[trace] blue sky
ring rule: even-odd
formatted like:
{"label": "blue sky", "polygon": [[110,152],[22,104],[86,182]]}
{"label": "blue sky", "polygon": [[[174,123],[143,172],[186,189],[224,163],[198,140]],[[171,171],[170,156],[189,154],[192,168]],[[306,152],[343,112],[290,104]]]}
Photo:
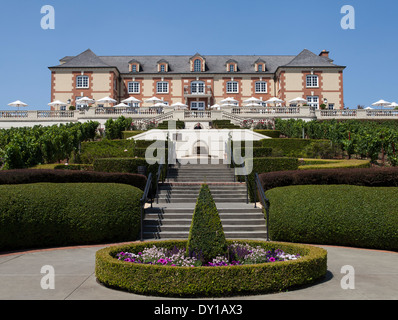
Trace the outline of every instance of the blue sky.
{"label": "blue sky", "polygon": [[[360,105],[368,106],[379,99],[398,102],[398,19],[398,2],[390,0],[369,1],[359,0],[332,1],[312,0],[282,0],[276,1],[260,0],[230,1],[222,0],[205,0],[197,1],[177,0],[163,1],[155,0],[137,1],[117,0],[113,1],[93,0],[43,0],[16,0],[2,3],[0,14],[0,71],[0,110],[9,110],[7,103],[19,99],[29,104],[28,109],[46,110],[50,101],[50,72],[48,67],[58,64],[60,58],[69,55],[76,55],[89,48],[98,55],[196,54],[217,54],[294,55],[306,48],[317,54],[326,48],[336,64],[347,66],[344,73],[345,104],[349,107]],[[340,22],[344,15],[340,12],[343,5],[352,5],[355,10],[356,30],[342,30]],[[55,30],[43,30],[39,24],[43,16],[40,11],[43,5],[52,5],[55,10]]]}

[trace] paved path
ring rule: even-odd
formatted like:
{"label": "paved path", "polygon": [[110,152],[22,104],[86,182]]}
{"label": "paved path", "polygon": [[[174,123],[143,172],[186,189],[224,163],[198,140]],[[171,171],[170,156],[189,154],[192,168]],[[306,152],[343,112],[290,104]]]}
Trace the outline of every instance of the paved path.
{"label": "paved path", "polygon": [[[97,282],[94,274],[95,258],[95,252],[105,246],[84,246],[80,247],[51,249],[0,255],[0,300],[141,300],[166,299],[155,297],[147,297],[110,289],[103,286]],[[328,273],[326,279],[319,283],[302,289],[282,293],[231,298],[242,300],[246,299],[253,300],[373,300],[398,300],[398,253],[381,251],[328,246],[320,246],[328,250]],[[41,272],[41,268],[46,265],[53,266],[55,273],[55,288],[45,290],[41,288],[41,281],[45,274]],[[341,268],[346,265],[353,266],[355,273],[355,289],[342,289],[341,282],[346,273],[341,273]]]}

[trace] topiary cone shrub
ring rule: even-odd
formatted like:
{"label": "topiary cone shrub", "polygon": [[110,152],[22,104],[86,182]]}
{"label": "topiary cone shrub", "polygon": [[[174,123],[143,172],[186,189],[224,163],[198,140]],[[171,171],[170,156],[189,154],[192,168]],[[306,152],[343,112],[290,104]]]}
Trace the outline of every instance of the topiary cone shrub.
{"label": "topiary cone shrub", "polygon": [[226,253],[227,248],[227,244],[221,221],[218,212],[216,205],[212,196],[208,184],[203,184],[200,190],[193,215],[188,240],[186,253],[189,255],[195,254],[200,256],[203,261],[201,262],[207,262],[209,261],[218,255]]}

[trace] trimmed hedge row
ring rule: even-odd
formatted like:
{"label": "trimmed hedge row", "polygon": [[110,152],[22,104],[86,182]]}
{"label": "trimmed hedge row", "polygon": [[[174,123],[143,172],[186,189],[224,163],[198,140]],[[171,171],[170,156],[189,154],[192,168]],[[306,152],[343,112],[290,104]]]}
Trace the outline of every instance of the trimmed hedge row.
{"label": "trimmed hedge row", "polygon": [[397,211],[398,203],[398,188],[392,187],[371,187],[343,185],[306,185],[304,186],[291,186],[273,189],[266,192],[266,196],[271,200],[270,213],[270,223],[269,227],[270,237],[273,241],[282,241],[340,245],[398,251],[398,215]]}
{"label": "trimmed hedge row", "polygon": [[156,141],[138,140],[114,140],[104,139],[100,141],[90,142],[86,142],[82,143],[81,148],[80,154],[77,155],[77,161],[75,162],[86,164],[92,164],[95,159],[104,158],[118,158],[141,157],[145,157],[145,152],[147,147],[154,143]]}
{"label": "trimmed hedge row", "polygon": [[303,152],[307,148],[312,144],[322,142],[331,142],[327,140],[302,139],[289,138],[285,138],[281,139],[278,139],[267,139],[261,140],[263,147],[271,148],[275,151],[281,152],[283,156],[298,157],[302,156]]}
{"label": "trimmed hedge row", "polygon": [[36,169],[17,169],[15,170],[6,170],[0,171],[0,185],[11,184],[26,184],[47,182],[48,183],[116,183],[125,184],[136,187],[144,191],[147,179],[144,175],[120,173],[110,173],[89,171],[71,170]]}
{"label": "trimmed hedge row", "polygon": [[267,136],[271,138],[279,138],[281,133],[279,130],[271,130],[259,129],[255,129],[254,132]]}
{"label": "trimmed hedge row", "polygon": [[301,170],[322,169],[343,168],[370,168],[371,164],[370,160],[333,160],[303,159],[305,160],[300,160],[300,164],[304,162],[304,165],[300,165],[299,168]]}
{"label": "trimmed hedge row", "polygon": [[1,232],[0,241],[0,251],[25,248],[101,243],[112,241],[129,241],[137,239],[140,226],[140,200],[143,192],[137,188],[128,185],[111,183],[37,183],[33,184],[13,185],[0,185],[0,228]]}
{"label": "trimmed hedge row", "polygon": [[[128,245],[114,246],[97,251],[95,272],[98,280],[108,287],[120,289],[139,294],[162,296],[185,297],[211,297],[230,296],[276,292],[297,286],[313,283],[318,279],[325,276],[327,269],[327,251],[313,246],[272,242],[243,240],[239,242],[263,247],[269,250],[276,249],[281,249],[288,253],[300,254],[302,258],[292,261],[236,266],[214,267],[177,267],[139,264],[117,260],[115,255],[122,251],[126,252],[137,253],[141,251],[146,247],[159,246],[171,249],[175,246],[179,248],[186,248],[187,240],[171,240],[169,241],[157,241],[141,243],[133,243]],[[234,241],[227,241],[229,245]]]}
{"label": "trimmed hedge row", "polygon": [[300,170],[296,170],[283,172],[261,173],[259,177],[265,191],[273,188],[294,185],[327,185],[340,184],[364,186],[375,187],[398,187],[398,168],[391,167],[389,168],[374,168],[352,169],[345,168],[339,169]]}

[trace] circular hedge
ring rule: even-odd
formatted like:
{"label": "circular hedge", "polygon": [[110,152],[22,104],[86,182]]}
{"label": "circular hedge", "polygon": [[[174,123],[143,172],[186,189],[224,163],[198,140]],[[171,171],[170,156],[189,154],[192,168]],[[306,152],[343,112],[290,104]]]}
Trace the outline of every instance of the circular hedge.
{"label": "circular hedge", "polygon": [[307,245],[249,240],[228,240],[228,245],[234,242],[245,243],[254,246],[260,246],[266,249],[280,249],[288,253],[302,255],[298,260],[247,265],[241,265],[217,267],[186,267],[166,266],[132,263],[119,260],[115,257],[121,251],[125,252],[136,253],[153,246],[171,249],[175,246],[179,248],[186,247],[187,240],[170,240],[166,241],[139,242],[109,247],[97,251],[95,271],[97,279],[106,286],[138,294],[148,295],[178,297],[219,297],[278,292],[290,288],[312,283],[326,274],[327,268],[327,251],[321,248]]}

